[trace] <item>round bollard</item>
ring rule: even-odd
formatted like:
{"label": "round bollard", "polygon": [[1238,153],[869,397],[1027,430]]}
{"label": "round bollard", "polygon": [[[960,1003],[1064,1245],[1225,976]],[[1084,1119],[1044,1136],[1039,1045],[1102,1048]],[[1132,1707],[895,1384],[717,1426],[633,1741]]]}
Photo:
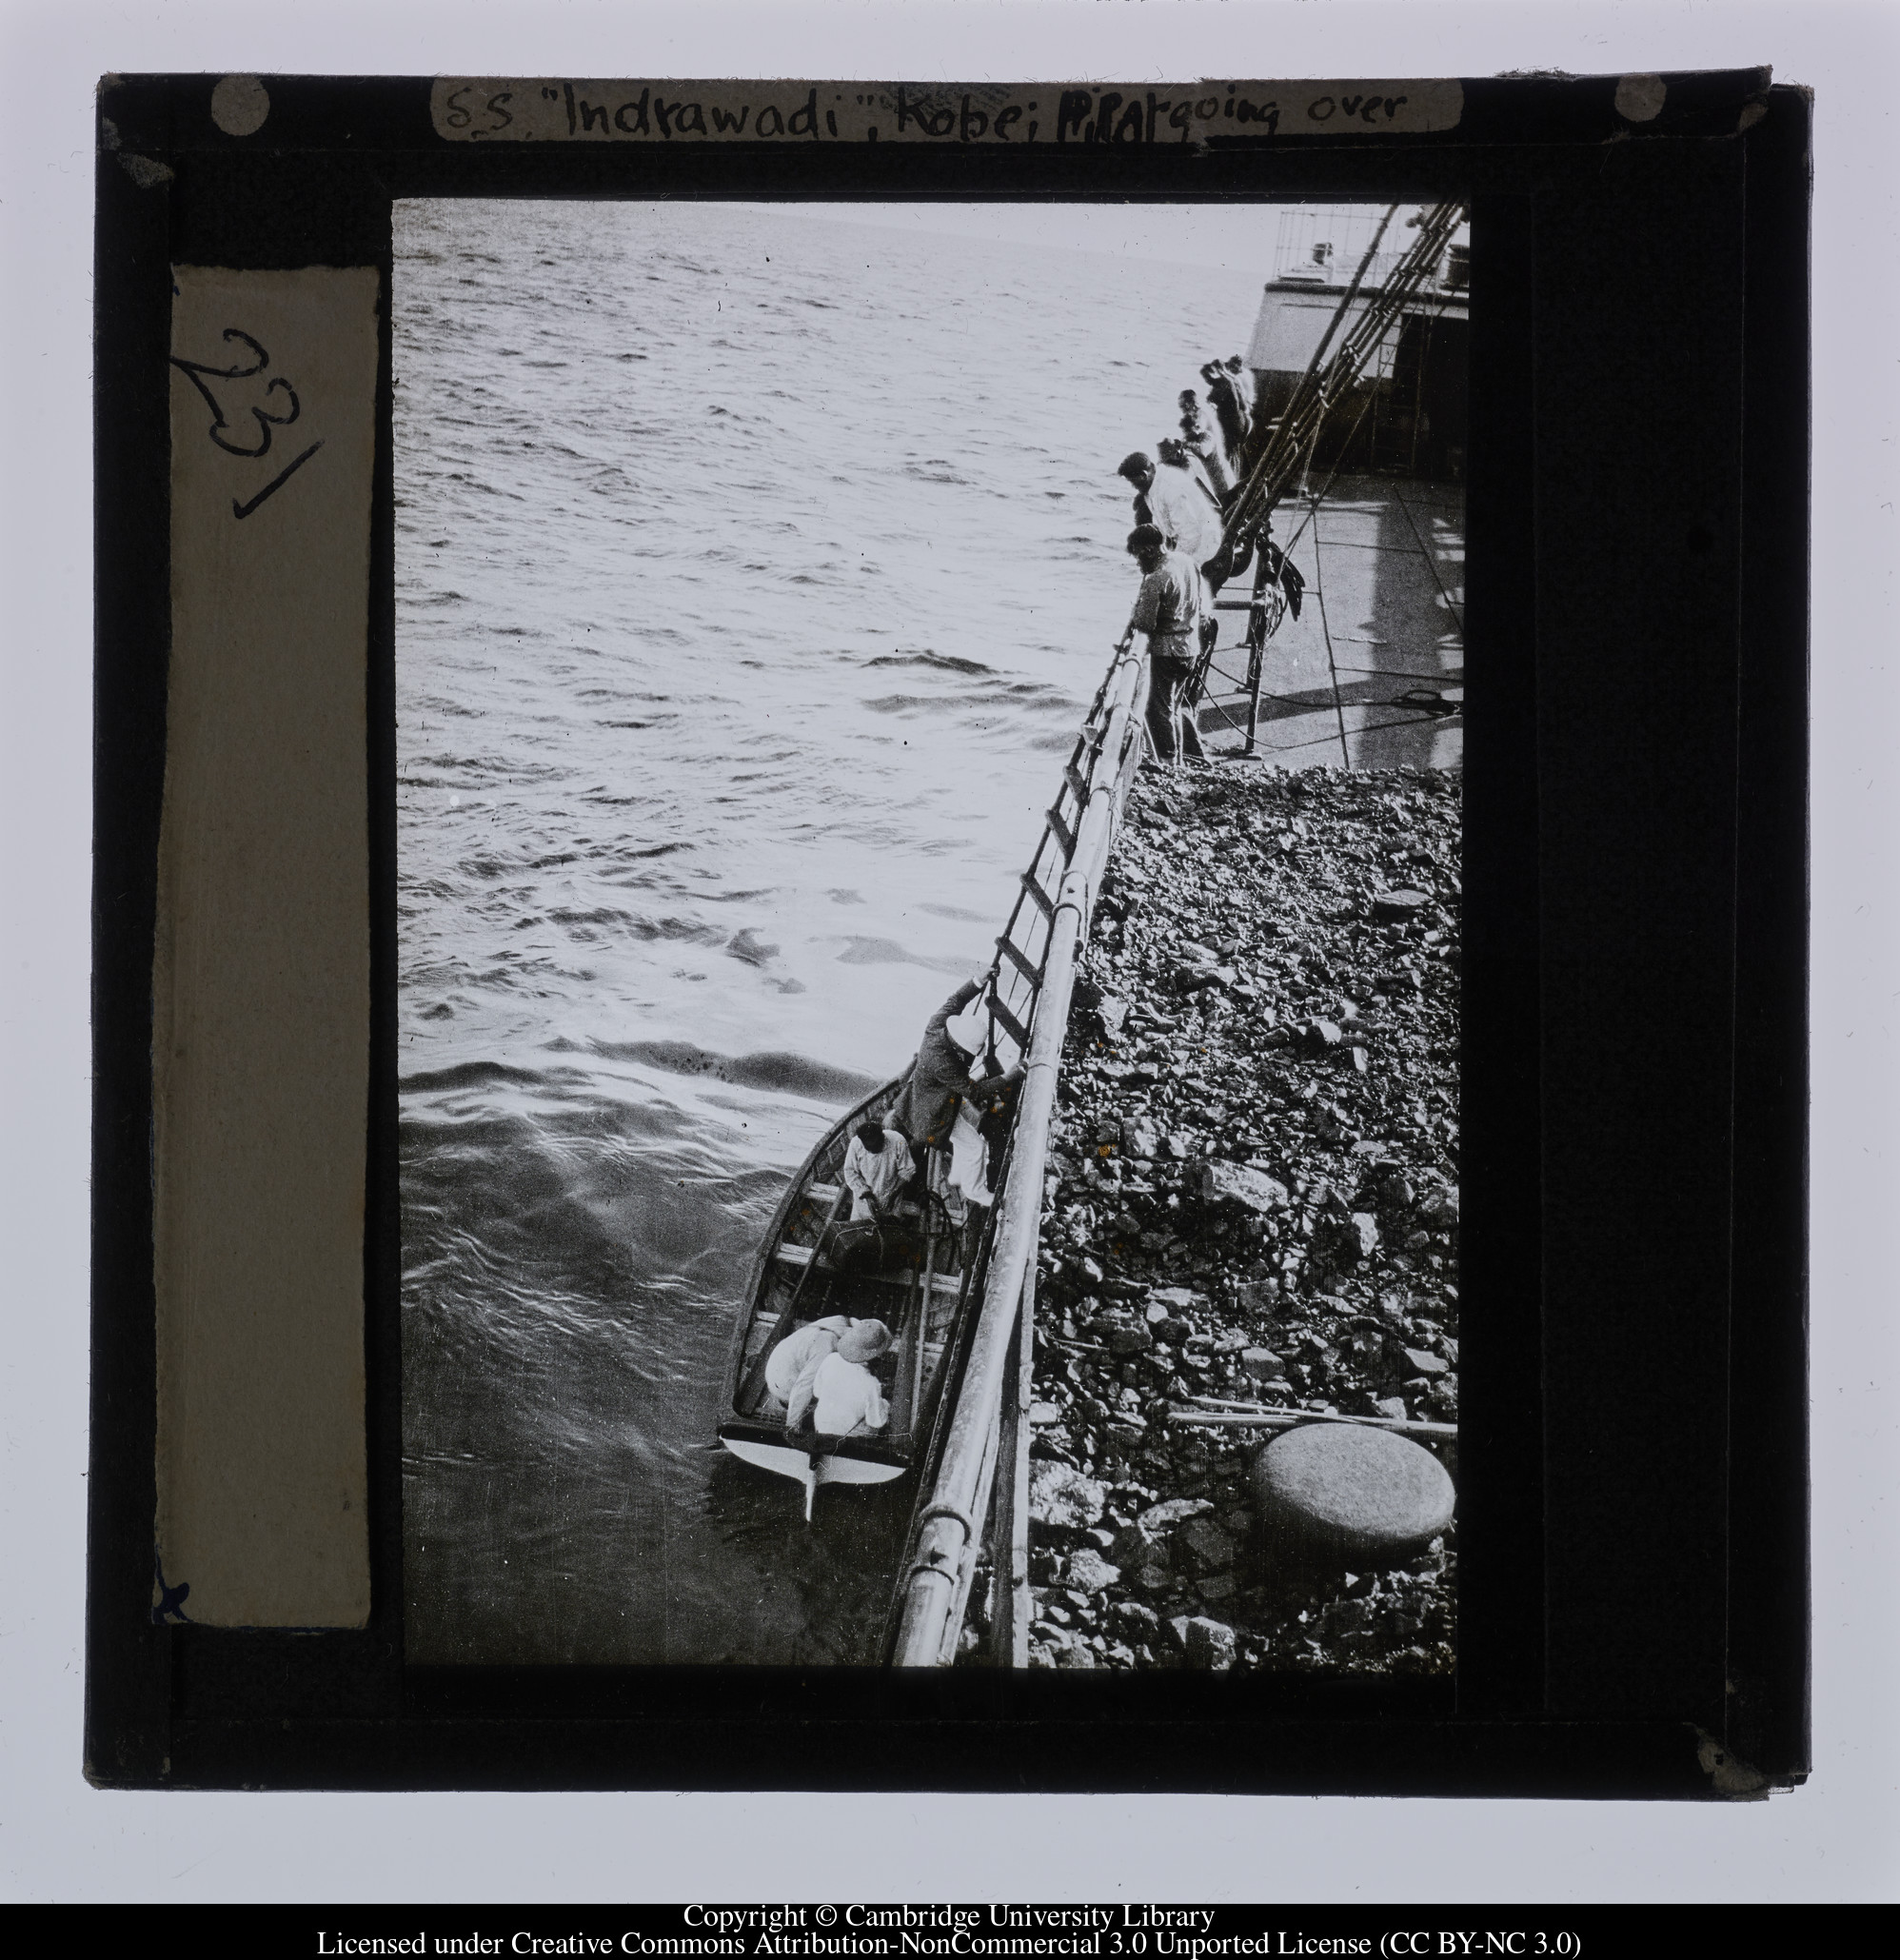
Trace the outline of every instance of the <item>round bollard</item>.
{"label": "round bollard", "polygon": [[1350,1563],[1383,1556],[1400,1559],[1446,1529],[1453,1519],[1456,1493],[1449,1474],[1430,1452],[1415,1442],[1380,1429],[1331,1422],[1309,1424],[1281,1435],[1256,1454],[1253,1469],[1254,1487],[1268,1534],[1294,1548]]}

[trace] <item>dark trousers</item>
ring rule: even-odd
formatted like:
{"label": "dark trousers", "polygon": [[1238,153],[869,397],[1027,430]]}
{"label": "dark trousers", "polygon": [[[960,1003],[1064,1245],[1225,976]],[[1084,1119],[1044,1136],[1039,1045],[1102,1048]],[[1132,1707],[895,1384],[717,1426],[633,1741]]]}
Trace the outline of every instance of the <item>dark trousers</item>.
{"label": "dark trousers", "polygon": [[1195,710],[1186,703],[1193,672],[1191,662],[1151,653],[1149,696],[1146,713],[1147,733],[1158,760],[1172,763],[1184,756],[1199,760],[1204,754]]}

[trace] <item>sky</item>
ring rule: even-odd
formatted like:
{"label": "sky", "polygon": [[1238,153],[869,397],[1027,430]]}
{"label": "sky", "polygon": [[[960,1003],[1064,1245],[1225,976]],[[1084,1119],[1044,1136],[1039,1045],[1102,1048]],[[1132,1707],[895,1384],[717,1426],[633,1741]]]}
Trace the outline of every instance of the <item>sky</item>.
{"label": "sky", "polygon": [[997,204],[859,204],[806,207],[805,214],[816,218],[1051,248],[1092,251],[1145,262],[1200,267],[1267,278],[1277,234],[1281,205]]}

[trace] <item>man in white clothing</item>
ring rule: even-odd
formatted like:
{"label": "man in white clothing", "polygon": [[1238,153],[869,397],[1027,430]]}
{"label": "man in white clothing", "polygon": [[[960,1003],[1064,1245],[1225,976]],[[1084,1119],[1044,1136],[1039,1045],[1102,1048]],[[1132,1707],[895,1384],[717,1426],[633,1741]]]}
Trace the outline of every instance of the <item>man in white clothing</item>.
{"label": "man in white clothing", "polygon": [[851,1218],[882,1218],[893,1204],[899,1192],[913,1175],[914,1164],[907,1143],[899,1132],[867,1120],[852,1137],[842,1167],[842,1180],[853,1196]]}
{"label": "man in white clothing", "polygon": [[[889,1348],[893,1339],[889,1330],[881,1320],[855,1321],[817,1368],[811,1386],[812,1425],[821,1447],[829,1442],[883,1429],[889,1418],[889,1411],[881,1385],[865,1364]],[[804,1410],[800,1405],[788,1409],[787,1429],[795,1429]]]}
{"label": "man in white clothing", "polygon": [[766,1362],[765,1388],[779,1402],[789,1404],[801,1377],[814,1375],[820,1363],[832,1353],[852,1323],[846,1316],[834,1316],[808,1323],[781,1341]]}
{"label": "man in white clothing", "polygon": [[1204,568],[1219,549],[1223,530],[1217,499],[1203,476],[1197,475],[1185,445],[1171,438],[1158,445],[1160,465],[1145,493],[1156,525],[1195,565]]}

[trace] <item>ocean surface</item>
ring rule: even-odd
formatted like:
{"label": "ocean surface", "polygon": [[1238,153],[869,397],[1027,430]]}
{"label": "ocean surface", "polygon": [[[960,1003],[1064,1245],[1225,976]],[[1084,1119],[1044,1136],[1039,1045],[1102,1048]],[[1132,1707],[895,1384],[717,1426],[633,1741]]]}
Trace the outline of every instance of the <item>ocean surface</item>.
{"label": "ocean surface", "polygon": [[797,1486],[731,1460],[713,1436],[741,1294],[774,1203],[806,1151],[850,1099],[902,1067],[931,1009],[990,956],[1072,738],[1134,598],[1120,456],[1167,433],[1202,360],[1245,346],[1258,298],[1255,278],[736,206],[441,203],[397,206],[395,287],[405,1515],[408,1656],[424,1662],[847,1662],[873,1657],[910,1488],[827,1491],[808,1530]]}

